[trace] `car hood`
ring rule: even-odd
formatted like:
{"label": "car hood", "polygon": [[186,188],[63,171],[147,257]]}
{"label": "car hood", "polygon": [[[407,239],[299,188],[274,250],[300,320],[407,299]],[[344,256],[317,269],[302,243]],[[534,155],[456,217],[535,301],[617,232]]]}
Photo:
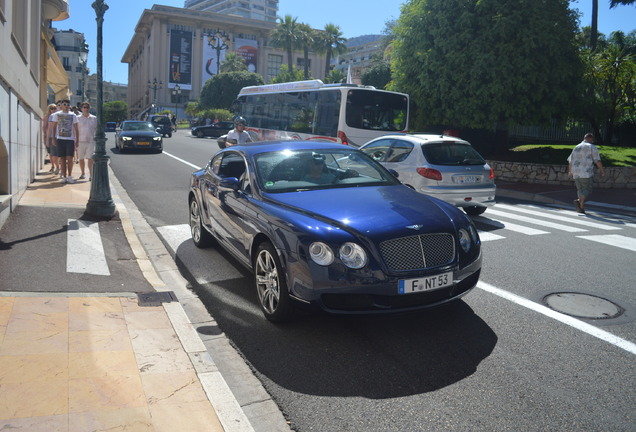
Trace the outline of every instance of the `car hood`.
{"label": "car hood", "polygon": [[153,131],[121,131],[118,136],[133,137],[147,137],[151,138],[155,137],[159,137],[162,136],[158,133]]}
{"label": "car hood", "polygon": [[370,187],[318,190],[276,194],[267,194],[268,197],[291,210],[322,221],[322,222],[348,231],[353,230],[362,235],[371,237],[406,236],[431,232],[455,232],[457,228],[455,224],[460,220],[465,221],[463,214],[453,207],[441,201],[417,192],[403,185]]}

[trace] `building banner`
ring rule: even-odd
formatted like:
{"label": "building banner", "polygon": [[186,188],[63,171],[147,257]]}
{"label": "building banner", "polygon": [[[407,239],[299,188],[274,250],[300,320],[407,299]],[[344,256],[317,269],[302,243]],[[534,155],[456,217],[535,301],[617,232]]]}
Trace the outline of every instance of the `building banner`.
{"label": "building banner", "polygon": [[255,40],[241,39],[235,39],[237,55],[243,58],[248,68],[248,72],[257,72],[258,43],[259,42]]}
{"label": "building banner", "polygon": [[202,57],[203,61],[202,82],[203,86],[207,80],[218,73],[220,64],[224,61],[228,43],[227,39],[218,37],[217,34],[209,34],[203,33],[203,50]]}
{"label": "building banner", "polygon": [[191,69],[192,55],[192,40],[193,36],[191,31],[187,31],[171,29],[170,34],[170,66],[168,88],[174,88],[177,83],[182,90],[192,90],[192,73]]}

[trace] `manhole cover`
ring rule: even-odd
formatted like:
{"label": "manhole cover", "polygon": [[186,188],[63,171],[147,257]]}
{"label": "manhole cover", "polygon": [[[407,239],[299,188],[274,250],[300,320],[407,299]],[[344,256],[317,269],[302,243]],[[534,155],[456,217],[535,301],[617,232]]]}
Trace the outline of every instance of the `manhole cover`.
{"label": "manhole cover", "polygon": [[615,318],[622,314],[624,311],[621,307],[610,301],[594,295],[566,292],[556,293],[544,297],[544,302],[551,308],[556,311],[579,318],[598,319],[604,319]]}

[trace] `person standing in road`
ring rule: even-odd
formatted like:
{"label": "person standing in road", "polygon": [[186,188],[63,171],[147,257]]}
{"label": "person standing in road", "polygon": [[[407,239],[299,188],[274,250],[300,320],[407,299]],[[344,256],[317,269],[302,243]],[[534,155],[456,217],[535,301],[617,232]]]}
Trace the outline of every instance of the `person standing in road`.
{"label": "person standing in road", "polygon": [[70,101],[67,99],[62,100],[61,111],[55,112],[50,120],[50,128],[54,131],[54,135],[57,140],[57,145],[58,155],[61,167],[62,183],[75,183],[72,177],[73,161],[74,154],[78,144],[78,118],[70,109]]}
{"label": "person standing in road", "polygon": [[575,146],[567,160],[569,163],[569,177],[573,178],[577,189],[578,199],[574,200],[577,212],[585,215],[585,202],[587,198],[592,192],[593,187],[594,165],[596,165],[600,171],[601,176],[605,177],[605,171],[601,161],[598,149],[594,144],[594,135],[591,133],[587,133],[582,142]]}
{"label": "person standing in road", "polygon": [[176,114],[173,114],[171,117],[171,121],[173,130],[176,134],[177,131],[177,121]]}
{"label": "person standing in road", "polygon": [[79,179],[85,179],[85,161],[88,160],[89,180],[92,180],[92,175],[93,161],[92,156],[95,151],[95,140],[94,138],[97,127],[97,118],[90,113],[90,104],[84,101],[81,105],[82,114],[78,116],[78,143],[77,152],[81,174]]}
{"label": "person standing in road", "polygon": [[238,145],[253,142],[248,132],[245,130],[246,126],[246,120],[242,117],[237,117],[234,121],[235,128],[228,132],[226,139],[226,146]]}

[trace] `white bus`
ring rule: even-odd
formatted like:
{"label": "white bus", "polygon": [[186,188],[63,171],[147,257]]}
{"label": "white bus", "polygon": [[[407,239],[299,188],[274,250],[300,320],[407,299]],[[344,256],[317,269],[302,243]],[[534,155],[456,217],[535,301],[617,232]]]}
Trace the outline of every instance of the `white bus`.
{"label": "white bus", "polygon": [[409,111],[409,98],[407,94],[378,90],[373,87],[350,84],[325,84],[320,80],[304,81],[245,87],[240,91],[234,110],[247,121],[247,129],[254,141],[287,140],[315,140],[336,142],[359,147],[374,138],[389,133],[408,131]]}

